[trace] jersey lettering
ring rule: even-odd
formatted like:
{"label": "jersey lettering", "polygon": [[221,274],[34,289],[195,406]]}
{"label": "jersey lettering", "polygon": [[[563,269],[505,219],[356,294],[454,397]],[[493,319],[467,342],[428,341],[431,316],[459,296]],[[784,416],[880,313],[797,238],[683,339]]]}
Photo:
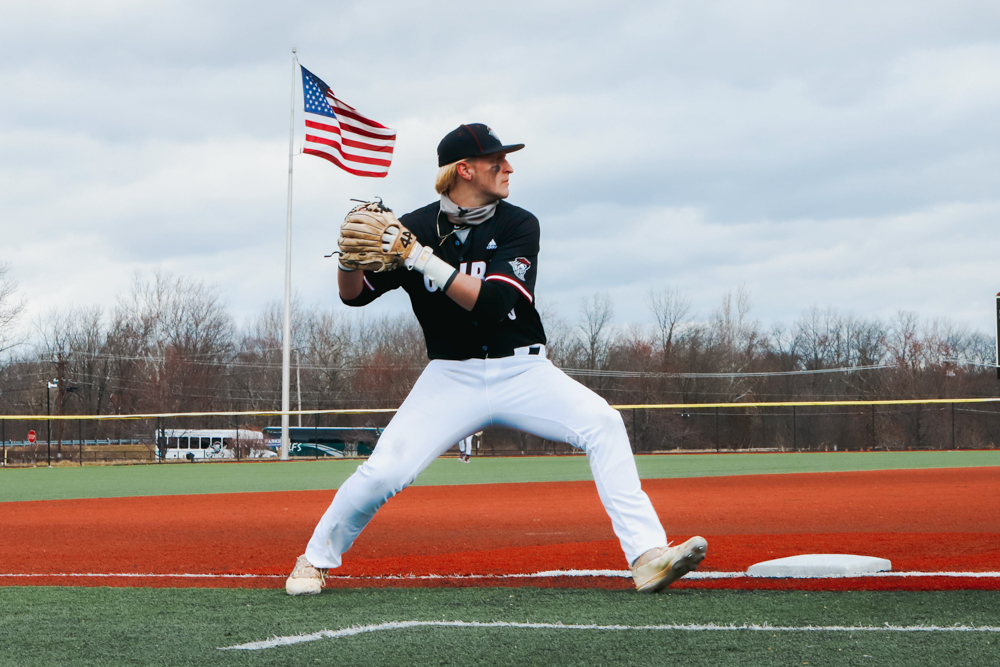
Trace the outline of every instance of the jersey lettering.
{"label": "jersey lettering", "polygon": [[459,266],[459,273],[467,274],[482,281],[485,277],[487,266],[487,262],[483,261],[475,261],[471,263],[471,268],[467,262],[461,262]]}
{"label": "jersey lettering", "polygon": [[508,314],[508,318],[511,320],[516,320],[516,316],[515,309],[512,309]]}

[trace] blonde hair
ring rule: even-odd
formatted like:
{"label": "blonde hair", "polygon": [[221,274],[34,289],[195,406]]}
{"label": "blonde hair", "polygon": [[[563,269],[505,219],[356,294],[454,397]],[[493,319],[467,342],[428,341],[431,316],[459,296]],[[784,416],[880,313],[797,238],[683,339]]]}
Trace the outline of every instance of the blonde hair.
{"label": "blonde hair", "polygon": [[461,161],[457,161],[440,168],[437,174],[435,182],[435,189],[438,194],[445,194],[455,183],[458,177],[457,170],[457,164]]}

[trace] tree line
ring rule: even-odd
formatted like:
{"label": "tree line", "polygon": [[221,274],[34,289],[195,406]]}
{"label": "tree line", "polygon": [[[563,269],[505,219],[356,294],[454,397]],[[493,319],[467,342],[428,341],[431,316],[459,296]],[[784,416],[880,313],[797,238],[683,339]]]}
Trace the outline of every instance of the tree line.
{"label": "tree line", "polygon": [[[738,288],[707,313],[696,312],[691,301],[674,289],[653,289],[646,299],[653,326],[616,324],[612,299],[601,292],[582,302],[577,319],[567,321],[541,305],[551,361],[616,405],[903,399],[997,396],[993,337],[943,320],[921,321],[914,313],[900,312],[886,320],[813,307],[791,323],[762,324],[751,316],[750,293]],[[238,324],[216,288],[195,280],[163,273],[137,277],[113,308],[81,307],[51,313],[35,322],[32,342],[19,345],[11,332],[24,305],[0,265],[0,351],[6,350],[0,372],[0,408],[6,414],[116,414],[276,410],[280,408],[283,306],[270,302],[244,324]],[[752,408],[622,410],[636,450],[741,448],[866,449],[993,447],[1000,439],[1000,414],[991,404],[955,406]],[[292,409],[393,408],[404,399],[427,361],[422,334],[411,313],[373,316],[361,310],[296,305],[292,317]],[[569,447],[521,434],[492,429],[483,443],[497,452],[565,452]],[[153,429],[148,423],[116,421],[83,424],[85,438],[126,437]],[[171,421],[167,427],[265,426],[276,419],[212,417]],[[303,425],[385,425],[387,415],[303,416]],[[8,425],[8,440],[29,426],[17,422]]]}

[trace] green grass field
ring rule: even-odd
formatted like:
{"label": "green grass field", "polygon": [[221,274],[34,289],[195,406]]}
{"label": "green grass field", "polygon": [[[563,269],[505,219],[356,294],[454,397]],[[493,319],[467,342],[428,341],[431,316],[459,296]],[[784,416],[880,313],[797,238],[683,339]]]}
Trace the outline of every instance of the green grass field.
{"label": "green grass field", "polygon": [[[252,651],[221,651],[224,646],[390,621],[462,621],[643,626],[689,624],[803,626],[1000,626],[1000,597],[994,592],[806,592],[679,590],[646,597],[627,591],[528,588],[334,589],[312,598],[292,599],[279,590],[29,587],[0,587],[0,667],[159,665],[359,665],[385,667],[396,665],[740,665],[1000,665],[999,632],[643,630],[435,627],[398,629]],[[358,460],[283,463],[199,464],[0,470],[0,501],[336,488],[358,466]],[[643,478],[982,466],[1000,466],[1000,451],[804,454],[747,454],[643,456],[636,459]],[[520,482],[591,479],[584,457],[540,457],[523,459],[475,459],[472,465],[458,465],[453,458],[437,460],[416,483],[424,485]],[[16,512],[17,504],[0,505],[0,511]]]}
{"label": "green grass field", "polygon": [[[0,469],[0,502],[56,499],[270,491],[336,489],[356,468],[361,461],[348,460],[239,463],[208,463],[125,466],[103,466]],[[710,454],[637,456],[636,461],[642,479],[739,475],[990,466],[1000,466],[1000,451],[931,451],[917,452]],[[419,486],[552,481],[592,480],[585,456],[544,457],[476,458],[472,465],[460,465],[452,458],[437,459],[414,483]]]}
{"label": "green grass field", "polygon": [[15,667],[154,665],[376,665],[380,667],[424,665],[779,665],[1000,665],[1000,633],[946,632],[851,632],[594,630],[424,627],[389,631],[252,651],[219,651],[220,647],[290,635],[390,621],[493,621],[605,625],[768,624],[775,626],[897,626],[970,624],[998,625],[1000,601],[994,593],[972,592],[926,593],[842,593],[677,591],[645,597],[628,592],[518,588],[335,590],[307,599],[288,598],[283,592],[255,590],[0,588],[0,665]]}

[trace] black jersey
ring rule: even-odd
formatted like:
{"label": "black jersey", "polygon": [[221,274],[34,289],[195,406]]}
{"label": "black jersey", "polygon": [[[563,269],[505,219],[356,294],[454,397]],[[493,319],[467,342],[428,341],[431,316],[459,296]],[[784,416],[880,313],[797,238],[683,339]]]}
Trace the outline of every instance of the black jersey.
{"label": "black jersey", "polygon": [[365,272],[364,287],[359,297],[343,302],[352,306],[366,305],[390,290],[401,287],[408,293],[415,314],[424,332],[429,359],[457,359],[509,357],[515,348],[546,342],[544,330],[534,304],[534,294],[539,246],[539,224],[537,218],[525,210],[501,200],[491,219],[470,228],[464,243],[452,231],[454,227],[440,209],[440,202],[436,202],[400,217],[400,222],[413,232],[422,245],[433,248],[436,255],[463,273],[485,280],[473,311],[467,311],[441,292],[433,282],[418,272],[402,268],[382,273]]}

